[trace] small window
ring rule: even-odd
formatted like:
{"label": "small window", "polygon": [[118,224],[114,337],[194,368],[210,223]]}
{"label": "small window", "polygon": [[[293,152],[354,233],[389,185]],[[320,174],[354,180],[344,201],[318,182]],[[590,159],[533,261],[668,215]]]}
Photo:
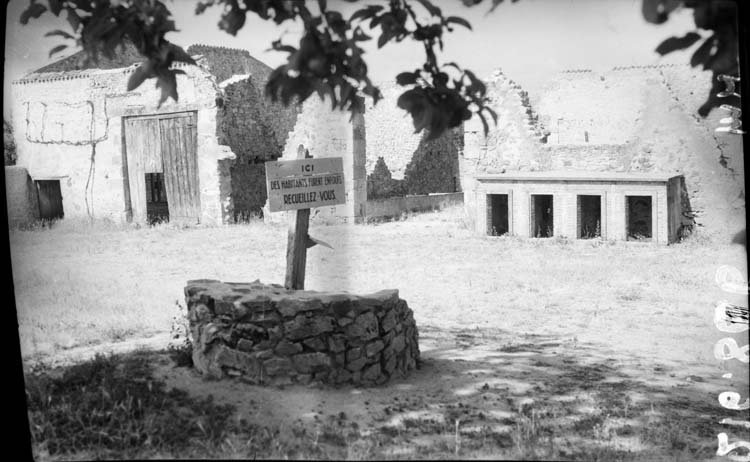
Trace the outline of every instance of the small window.
{"label": "small window", "polygon": [[531,215],[530,219],[531,229],[531,237],[541,237],[544,238],[554,236],[553,201],[553,195],[531,195]]}
{"label": "small window", "polygon": [[147,219],[149,224],[169,221],[169,213],[167,197],[164,185],[164,178],[163,173],[145,173]]}
{"label": "small window", "polygon": [[487,197],[488,215],[487,220],[487,234],[493,236],[499,236],[509,232],[509,226],[508,211],[509,203],[507,194],[489,194]]}
{"label": "small window", "polygon": [[652,196],[626,196],[626,214],[627,240],[650,240],[652,237]]}
{"label": "small window", "polygon": [[579,195],[577,198],[577,236],[581,239],[588,239],[601,237],[601,196],[597,195]]}
{"label": "small window", "polygon": [[40,216],[41,219],[46,220],[62,219],[64,216],[60,182],[59,180],[37,180],[35,183],[37,192]]}

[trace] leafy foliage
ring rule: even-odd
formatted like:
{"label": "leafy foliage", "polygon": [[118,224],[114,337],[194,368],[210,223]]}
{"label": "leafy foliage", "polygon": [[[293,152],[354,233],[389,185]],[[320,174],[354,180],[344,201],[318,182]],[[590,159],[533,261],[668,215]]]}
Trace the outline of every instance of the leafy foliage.
{"label": "leafy foliage", "polygon": [[[117,48],[126,41],[132,42],[145,60],[131,76],[128,83],[128,91],[136,88],[148,78],[157,78],[156,86],[161,89],[160,105],[169,97],[178,100],[176,76],[184,71],[170,68],[174,62],[196,63],[182,48],[168,42],[164,37],[166,33],[176,30],[171,14],[164,4],[159,1],[145,0],[124,0],[115,2],[108,0],[48,0],[46,6],[34,0],[30,0],[30,6],[22,13],[21,23],[26,24],[30,18],[37,18],[48,10],[57,17],[65,13],[72,33],[61,30],[50,31],[46,36],[59,36],[76,42],[84,51],[85,60],[96,62],[101,52],[108,58],[113,58]],[[52,49],[50,55],[60,52],[68,46],[63,44]]]}
{"label": "leafy foliage", "polygon": [[[398,100],[398,106],[411,113],[416,133],[427,127],[431,138],[439,137],[445,130],[458,126],[474,114],[480,117],[487,132],[489,116],[496,122],[496,114],[487,106],[486,87],[474,74],[455,63],[439,65],[436,51],[443,48],[443,35],[457,27],[472,28],[469,22],[457,16],[444,16],[441,9],[428,0],[391,0],[386,4],[367,5],[345,18],[340,12],[329,10],[326,0],[319,0],[315,3],[301,0],[200,0],[194,12],[200,14],[212,7],[223,8],[218,27],[233,36],[245,25],[248,13],[279,24],[289,21],[301,20],[305,31],[296,46],[282,43],[281,39],[272,42],[271,48],[288,54],[287,63],[276,68],[270,76],[265,91],[272,100],[288,104],[304,101],[314,93],[330,99],[333,108],[357,113],[365,110],[362,95],[370,96],[376,103],[382,97],[379,89],[371,83],[360,43],[373,39],[364,31],[363,24],[378,33],[377,47],[409,39],[424,44],[425,62],[420,68],[399,75],[398,83],[408,88]],[[46,0],[46,5],[36,0],[30,0],[30,4],[20,18],[24,24],[48,11],[59,17],[64,11],[73,33],[57,29],[47,34],[74,41],[83,48],[88,59],[95,60],[100,52],[110,57],[124,40],[131,41],[145,59],[128,81],[128,90],[135,89],[148,79],[155,78],[157,87],[161,89],[160,105],[168,98],[178,99],[176,76],[184,71],[171,68],[174,62],[194,63],[193,59],[180,47],[168,42],[163,36],[176,28],[168,8],[160,0]],[[429,14],[429,20],[420,22],[414,9],[417,5]],[[50,54],[61,52],[67,45],[58,45]],[[492,0],[493,9],[503,0]],[[477,4],[482,0],[474,0],[466,4]],[[316,4],[316,12],[309,9]]]}
{"label": "leafy foliage", "polygon": [[13,137],[12,127],[7,121],[3,120],[4,148],[4,165],[7,166],[11,165],[15,165],[16,161],[16,146]]}
{"label": "leafy foliage", "polygon": [[[725,97],[717,97],[718,93],[724,90],[724,84],[717,78],[721,75],[739,76],[739,61],[737,11],[736,3],[719,0],[690,0],[683,2],[675,0],[642,0],[642,16],[650,23],[661,24],[667,21],[670,13],[683,3],[685,7],[693,10],[694,21],[697,28],[713,32],[694,52],[690,61],[691,67],[702,66],[704,70],[712,70],[712,80],[710,93],[705,103],[698,109],[698,113],[704,117],[714,108],[724,104],[739,106],[739,98],[735,96]],[[682,37],[671,37],[662,42],[656,49],[659,54],[664,55],[674,51],[688,48],[703,38],[697,32],[691,32]]]}

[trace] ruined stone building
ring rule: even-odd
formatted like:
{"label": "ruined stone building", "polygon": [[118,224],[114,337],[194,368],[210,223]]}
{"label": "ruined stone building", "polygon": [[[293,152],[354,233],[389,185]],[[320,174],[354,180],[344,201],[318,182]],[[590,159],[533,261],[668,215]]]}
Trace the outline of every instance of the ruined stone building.
{"label": "ruined stone building", "polygon": [[562,72],[546,85],[532,109],[527,93],[498,70],[488,83],[494,107],[498,114],[498,124],[485,138],[478,122],[473,120],[465,125],[465,147],[459,159],[467,215],[474,218],[476,232],[483,234],[512,234],[535,237],[564,236],[571,238],[601,237],[609,239],[646,239],[664,243],[673,242],[697,227],[720,233],[735,233],[745,228],[744,168],[741,137],[713,132],[725,114],[715,109],[705,120],[696,114],[706,97],[711,72],[702,72],[685,65],[619,67],[601,74],[587,70]]}
{"label": "ruined stone building", "polygon": [[[398,107],[396,101],[405,88],[386,83],[378,85],[384,97],[376,104],[369,98],[365,99],[365,113],[352,116],[347,112],[331,111],[330,101],[311,96],[301,107],[294,130],[289,136],[282,159],[295,159],[298,145],[304,145],[313,157],[343,157],[347,203],[339,206],[319,208],[313,211],[313,217],[329,218],[333,217],[358,222],[367,217],[396,215],[407,209],[429,209],[440,203],[439,199],[428,198],[417,204],[406,204],[402,201],[378,201],[378,199],[397,199],[408,195],[421,196],[437,193],[452,193],[461,191],[457,157],[464,143],[461,130],[454,130],[433,140],[426,140],[426,133],[415,134],[410,115]],[[281,218],[279,213],[274,219]]]}
{"label": "ruined stone building", "polygon": [[[180,66],[186,73],[177,77],[179,101],[169,100],[158,108],[159,91],[150,80],[131,92],[126,91],[127,81],[141,59],[131,47],[124,47],[114,60],[103,58],[93,67],[81,68],[78,53],[42,68],[13,83],[12,121],[18,149],[17,163],[5,177],[18,184],[8,184],[9,202],[26,202],[25,209],[37,218],[84,217],[108,218],[117,221],[145,222],[166,219],[191,223],[223,223],[259,211],[265,200],[263,162],[280,157],[288,133],[294,126],[297,110],[270,103],[262,97],[263,87],[271,69],[242,50],[196,45],[187,49],[199,64]],[[24,194],[23,182],[36,189],[35,193]]]}
{"label": "ruined stone building", "polygon": [[196,45],[186,49],[199,64],[180,66],[186,74],[178,76],[179,102],[170,99],[158,108],[158,91],[149,80],[131,92],[126,91],[127,80],[141,59],[132,47],[125,47],[115,59],[102,58],[95,67],[80,68],[79,53],[40,69],[13,83],[13,126],[18,145],[18,165],[6,171],[11,221],[27,221],[31,218],[92,217],[142,223],[166,219],[194,223],[229,223],[262,213],[266,200],[265,161],[294,158],[300,143],[315,157],[343,157],[348,203],[315,213],[358,222],[367,215],[367,199],[461,191],[457,157],[464,139],[460,130],[431,141],[413,132],[411,120],[395,103],[401,90],[393,85],[383,85],[384,99],[375,106],[368,100],[366,112],[353,117],[347,112],[332,111],[330,103],[313,96],[303,104],[286,107],[271,102],[262,94],[271,69],[242,50]]}

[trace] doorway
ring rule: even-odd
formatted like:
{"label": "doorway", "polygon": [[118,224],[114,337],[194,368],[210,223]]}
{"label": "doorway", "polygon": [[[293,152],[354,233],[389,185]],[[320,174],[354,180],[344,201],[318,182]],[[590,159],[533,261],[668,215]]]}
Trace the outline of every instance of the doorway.
{"label": "doorway", "polygon": [[142,223],[152,223],[156,221],[176,221],[187,224],[195,224],[200,222],[200,192],[196,152],[197,146],[196,113],[190,112],[124,118],[125,145],[124,154],[124,162],[127,173],[126,192],[126,207],[129,211],[131,221]]}
{"label": "doorway", "polygon": [[487,222],[487,234],[493,236],[500,236],[509,233],[509,215],[508,211],[509,205],[508,194],[487,194],[487,209],[488,213]]}
{"label": "doorway", "polygon": [[648,240],[652,239],[652,196],[626,196],[626,231],[628,240]]}
{"label": "doorway", "polygon": [[35,183],[37,191],[40,218],[43,220],[51,220],[62,219],[64,215],[60,182],[59,180],[36,180]]}
{"label": "doorway", "polygon": [[531,215],[530,219],[531,229],[530,237],[536,237],[545,238],[554,236],[554,218],[553,195],[531,195]]}
{"label": "doorway", "polygon": [[577,215],[578,219],[577,226],[577,237],[580,239],[588,239],[601,237],[601,196],[597,195],[577,195]]}

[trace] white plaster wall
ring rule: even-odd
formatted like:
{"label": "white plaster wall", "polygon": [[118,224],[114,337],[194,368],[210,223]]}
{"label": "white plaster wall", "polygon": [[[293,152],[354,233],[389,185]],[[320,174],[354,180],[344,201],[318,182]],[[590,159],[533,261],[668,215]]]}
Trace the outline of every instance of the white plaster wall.
{"label": "white plaster wall", "polygon": [[125,90],[132,68],[102,71],[98,70],[66,73],[37,74],[31,81],[21,80],[13,83],[12,116],[18,149],[18,165],[25,167],[33,179],[60,179],[65,216],[107,218],[118,221],[126,219],[124,177],[122,158],[123,142],[122,117],[197,110],[197,150],[203,222],[221,222],[221,205],[219,199],[217,159],[234,156],[231,152],[216,143],[216,99],[218,88],[212,76],[199,66],[184,66],[186,74],[177,76],[179,102],[168,99],[161,107],[157,107],[160,91],[151,79],[130,93]]}

